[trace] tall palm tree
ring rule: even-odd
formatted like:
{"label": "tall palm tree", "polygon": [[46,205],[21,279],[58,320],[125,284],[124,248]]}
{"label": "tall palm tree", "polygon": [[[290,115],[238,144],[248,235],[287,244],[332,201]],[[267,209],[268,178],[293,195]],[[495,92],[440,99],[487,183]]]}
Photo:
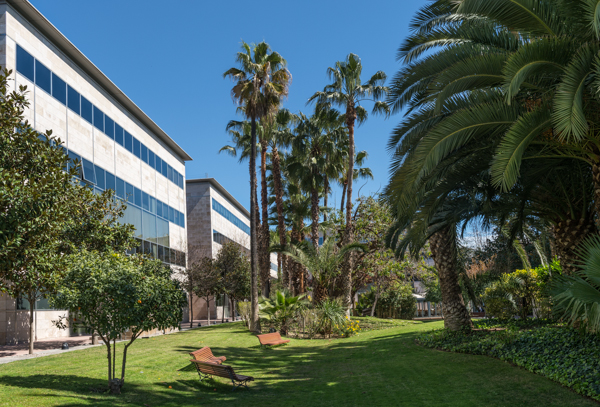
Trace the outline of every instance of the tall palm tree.
{"label": "tall palm tree", "polygon": [[[229,78],[236,82],[231,92],[232,98],[237,105],[243,107],[244,114],[251,123],[251,146],[255,146],[257,142],[257,121],[261,118],[273,114],[280,105],[282,98],[287,96],[291,76],[286,67],[286,61],[277,52],[272,52],[268,44],[264,42],[255,45],[242,42],[242,51],[237,53],[236,58],[239,68],[231,68],[223,74],[224,78]],[[253,332],[259,330],[257,273],[258,269],[257,236],[257,223],[256,214],[258,210],[256,191],[256,149],[250,148],[250,187],[251,259],[251,319],[250,328]]]}
{"label": "tall palm tree", "polygon": [[[327,73],[332,83],[326,86],[323,91],[317,92],[309,98],[308,103],[315,101],[322,106],[338,106],[345,109],[345,119],[348,130],[349,145],[347,175],[348,182],[346,204],[346,227],[344,239],[347,244],[353,240],[352,209],[352,185],[354,170],[355,147],[354,138],[354,128],[356,122],[362,123],[367,117],[367,111],[360,103],[368,100],[374,102],[373,113],[377,114],[381,113],[388,114],[389,108],[386,102],[379,100],[387,95],[388,89],[384,84],[387,77],[383,71],[376,72],[364,85],[361,80],[362,64],[360,59],[357,55],[350,53],[344,61],[338,61],[334,66],[327,69]],[[351,301],[351,278],[352,264],[349,256],[342,278],[344,306],[350,307]]]}
{"label": "tall palm tree", "polygon": [[292,156],[295,160],[287,167],[290,174],[299,181],[300,187],[309,192],[311,199],[311,239],[317,253],[319,245],[320,193],[324,194],[324,183],[327,172],[332,170],[328,158],[333,158],[337,153],[345,133],[333,124],[340,122],[340,113],[333,109],[317,109],[311,117],[306,117],[303,113],[299,114],[300,119],[292,145]]}
{"label": "tall palm tree", "polygon": [[[354,168],[353,175],[353,181],[359,180],[363,180],[374,179],[372,171],[369,167],[363,167],[365,162],[368,157],[367,151],[363,150],[356,153],[355,160],[354,159],[355,165],[359,168]],[[345,172],[338,172],[342,176],[337,178],[337,182],[342,188],[342,194],[340,206],[340,211],[343,212],[344,208],[346,193],[348,185],[347,177],[347,173]]]}

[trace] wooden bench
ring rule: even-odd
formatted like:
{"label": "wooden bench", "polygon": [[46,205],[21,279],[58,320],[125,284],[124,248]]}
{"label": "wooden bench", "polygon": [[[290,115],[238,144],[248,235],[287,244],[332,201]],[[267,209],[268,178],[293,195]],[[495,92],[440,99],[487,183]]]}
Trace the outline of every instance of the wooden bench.
{"label": "wooden bench", "polygon": [[278,332],[274,332],[276,333],[273,333],[258,335],[257,336],[260,342],[261,346],[270,346],[282,344],[290,342],[290,340],[283,340]]}
{"label": "wooden bench", "polygon": [[232,381],[233,389],[234,390],[238,387],[245,386],[247,389],[247,382],[254,381],[254,377],[236,374],[231,366],[203,362],[193,359],[191,361],[196,367],[201,381],[208,377],[213,376],[223,377]]}
{"label": "wooden bench", "polygon": [[189,353],[190,356],[196,360],[203,362],[217,364],[222,364],[226,360],[226,356],[215,357],[209,347],[203,347],[202,349]]}

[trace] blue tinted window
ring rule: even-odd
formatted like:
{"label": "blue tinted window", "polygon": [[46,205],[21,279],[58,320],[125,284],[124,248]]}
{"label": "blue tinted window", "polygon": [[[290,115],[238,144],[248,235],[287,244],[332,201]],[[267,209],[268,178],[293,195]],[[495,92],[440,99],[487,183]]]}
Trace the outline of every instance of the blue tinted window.
{"label": "blue tinted window", "polygon": [[167,163],[163,159],[162,163],[162,167],[161,172],[163,176],[167,177],[168,171],[168,167],[169,167]]}
{"label": "blue tinted window", "polygon": [[153,151],[149,150],[148,151],[148,163],[153,169],[155,166],[155,155]]}
{"label": "blue tinted window", "polygon": [[94,184],[96,183],[95,177],[94,166],[91,162],[85,159],[82,159],[83,177],[86,180]]}
{"label": "blue tinted window", "polygon": [[133,140],[132,135],[126,131],[124,132],[125,136],[125,147],[129,152],[133,152]]}
{"label": "blue tinted window", "polygon": [[81,115],[80,102],[80,94],[72,88],[69,86],[67,86],[68,90],[67,89],[68,95],[68,107],[72,110],[79,115],[80,113]]}
{"label": "blue tinted window", "polygon": [[157,229],[158,243],[164,246],[169,246],[169,222],[165,220],[157,218]]}
{"label": "blue tinted window", "polygon": [[106,189],[105,178],[105,171],[99,167],[95,166],[96,179],[96,183],[97,187],[103,190]]}
{"label": "blue tinted window", "polygon": [[141,144],[134,136],[133,138],[133,153],[136,157],[141,158]]}
{"label": "blue tinted window", "polygon": [[119,124],[115,123],[115,141],[122,146],[124,146],[124,131],[122,127]]}
{"label": "blue tinted window", "polygon": [[137,206],[141,206],[142,204],[142,197],[141,190],[137,188],[134,187],[134,202]]}
{"label": "blue tinted window", "polygon": [[35,77],[36,77],[35,83],[41,88],[50,94],[51,94],[51,71],[46,67],[38,61],[36,59],[36,65],[35,69],[36,73]]}
{"label": "blue tinted window", "polygon": [[17,44],[17,71],[26,77],[34,83],[34,67],[35,61],[32,55],[31,55],[26,51]]}
{"label": "blue tinted window", "polygon": [[93,108],[94,121],[93,123],[95,127],[101,131],[104,131],[104,113],[99,109],[95,106]]}
{"label": "blue tinted window", "polygon": [[162,169],[162,159],[157,155],[156,154],[155,161],[155,168],[157,172],[161,173]]}
{"label": "blue tinted window", "polygon": [[143,192],[142,193],[142,208],[148,211],[150,210],[149,196],[147,193]]}
{"label": "blue tinted window", "polygon": [[163,205],[161,201],[159,200],[157,200],[156,203],[156,212],[159,217],[163,217]]}
{"label": "blue tinted window", "polygon": [[180,213],[180,222],[179,226],[183,227],[184,229],[185,227],[185,215],[182,213]]}
{"label": "blue tinted window", "polygon": [[179,225],[179,211],[175,210],[174,211],[174,216],[173,223],[176,223],[174,224]]}
{"label": "blue tinted window", "polygon": [[173,170],[171,166],[168,166],[168,173],[167,178],[171,181],[173,181]]}
{"label": "blue tinted window", "polygon": [[125,182],[121,179],[118,177],[116,177],[116,192],[117,196],[123,199],[126,199],[125,188]]}
{"label": "blue tinted window", "polygon": [[182,190],[184,187],[184,182],[183,175],[180,174],[179,177],[179,186]]}
{"label": "blue tinted window", "polygon": [[81,114],[82,118],[83,118],[91,124],[93,119],[93,105],[83,96],[81,96]]}
{"label": "blue tinted window", "polygon": [[63,104],[66,104],[66,94],[67,90],[66,86],[66,82],[59,77],[52,73],[52,95],[59,101]]}
{"label": "blue tinted window", "polygon": [[174,210],[173,208],[169,206],[168,209],[168,220],[173,223],[174,221]]}
{"label": "blue tinted window", "polygon": [[141,158],[143,162],[148,163],[148,151],[147,147],[143,144],[141,144]]}
{"label": "blue tinted window", "polygon": [[129,184],[130,183],[125,183],[126,187],[126,190],[125,190],[127,201],[131,203],[134,203],[134,189],[133,185]]}
{"label": "blue tinted window", "polygon": [[114,122],[109,116],[105,115],[104,120],[104,131],[107,136],[114,140],[115,138],[115,130],[114,126],[115,124]]}
{"label": "blue tinted window", "polygon": [[69,157],[71,161],[68,163],[67,170],[69,170],[75,166],[76,165],[75,162],[78,161],[79,163],[79,171],[78,171],[80,178],[81,176],[81,168],[80,163],[81,157],[77,154],[71,151],[68,152],[68,157]]}
{"label": "blue tinted window", "polygon": [[154,197],[150,196],[149,197],[149,211],[155,214],[156,214],[156,200]]}
{"label": "blue tinted window", "polygon": [[109,189],[116,190],[115,180],[115,176],[112,174],[108,172],[106,172],[106,189]]}

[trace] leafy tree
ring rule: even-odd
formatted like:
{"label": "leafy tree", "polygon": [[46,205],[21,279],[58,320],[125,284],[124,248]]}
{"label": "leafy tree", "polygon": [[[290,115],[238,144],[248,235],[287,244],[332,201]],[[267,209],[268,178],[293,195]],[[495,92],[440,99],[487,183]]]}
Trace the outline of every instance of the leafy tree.
{"label": "leafy tree", "polygon": [[227,242],[221,248],[217,254],[213,264],[215,270],[220,277],[222,282],[221,287],[222,293],[226,294],[230,297],[232,313],[236,311],[234,301],[239,301],[250,297],[250,265],[246,255],[242,252],[241,248],[238,244],[231,242]]}
{"label": "leafy tree", "polygon": [[[179,282],[172,278],[172,270],[158,261],[135,256],[129,257],[121,253],[107,252],[103,253],[82,251],[77,254],[69,256],[70,267],[64,277],[58,295],[52,298],[50,303],[57,308],[68,310],[72,316],[89,329],[97,332],[107,348],[108,366],[108,381],[111,393],[119,394],[124,382],[127,350],[143,332],[155,329],[161,330],[178,327],[182,317],[182,310],[187,304],[185,293],[182,289]],[[124,345],[120,378],[116,375],[116,339],[127,331],[131,339]],[[66,316],[55,323],[63,329],[67,326]]]}
{"label": "leafy tree", "polygon": [[29,301],[29,354],[34,352],[35,326],[33,322],[36,302],[39,298],[53,294],[59,286],[67,266],[65,255],[83,247],[98,250],[126,250],[132,243],[131,226],[118,224],[118,218],[122,215],[123,205],[114,202],[112,192],[95,195],[91,189],[80,186],[77,179],[81,177],[78,163],[69,159],[60,139],[53,136],[50,129],[43,135],[32,129],[23,114],[28,105],[26,86],[10,92],[8,82],[10,71],[3,71],[0,75],[0,104],[2,113],[0,120],[0,290],[14,297],[23,297]]}
{"label": "leafy tree", "polygon": [[[236,82],[231,92],[234,102],[243,108],[244,115],[251,121],[251,146],[255,146],[257,142],[257,121],[261,118],[274,114],[280,105],[281,99],[287,96],[291,75],[285,67],[287,62],[277,52],[271,52],[268,44],[264,42],[255,45],[242,42],[242,52],[238,52],[236,58],[240,68],[231,68],[222,75],[230,78]],[[256,150],[252,147],[250,151],[250,177],[251,193],[250,206],[251,240],[251,280],[252,284],[251,303],[251,330],[259,331],[258,306],[258,293],[257,272],[258,264],[257,241],[257,229],[258,225],[256,217],[258,210],[256,191]]]}
{"label": "leafy tree", "polygon": [[222,279],[218,270],[214,266],[213,258],[205,255],[201,249],[195,247],[189,249],[189,254],[190,260],[188,266],[184,272],[183,284],[189,294],[190,310],[190,327],[193,327],[193,295],[205,299],[207,306],[207,313],[208,325],[210,325],[210,301],[222,290]]}

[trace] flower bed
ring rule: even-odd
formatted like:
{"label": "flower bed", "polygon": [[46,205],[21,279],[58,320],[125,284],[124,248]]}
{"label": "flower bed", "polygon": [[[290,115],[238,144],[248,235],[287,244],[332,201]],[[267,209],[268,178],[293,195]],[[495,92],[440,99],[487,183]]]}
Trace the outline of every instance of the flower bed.
{"label": "flower bed", "polygon": [[491,356],[511,363],[556,381],[584,395],[600,400],[600,336],[581,332],[568,327],[542,327],[537,329],[521,331],[510,326],[508,330],[498,331],[450,332],[445,330],[434,331],[420,335],[416,342],[424,346],[448,351]]}

